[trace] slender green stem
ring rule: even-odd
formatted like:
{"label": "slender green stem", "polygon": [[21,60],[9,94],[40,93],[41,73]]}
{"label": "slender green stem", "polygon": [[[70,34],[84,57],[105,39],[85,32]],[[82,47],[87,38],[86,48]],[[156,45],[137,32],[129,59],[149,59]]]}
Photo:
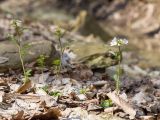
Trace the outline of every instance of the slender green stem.
{"label": "slender green stem", "polygon": [[63,54],[63,47],[61,41],[61,37],[59,37],[58,42],[59,40],[60,50],[60,63],[58,73],[59,75],[62,68],[62,64]]}
{"label": "slender green stem", "polygon": [[120,63],[121,65],[122,54],[120,46],[118,46],[119,53],[118,57],[118,61],[117,74],[116,87],[116,92],[118,95],[120,88],[120,78],[121,70]]}
{"label": "slender green stem", "polygon": [[19,57],[21,62],[22,67],[25,79],[24,83],[25,82],[29,81],[26,79],[28,79],[26,75],[25,66],[24,68],[24,63],[21,52],[21,48],[20,45],[17,45],[19,53]]}
{"label": "slender green stem", "polygon": [[21,63],[23,71],[24,76],[25,78],[24,83],[28,82],[28,75],[27,77],[26,72],[23,59],[22,54],[21,41],[21,37],[20,39],[21,35],[19,34],[17,35],[19,36],[18,39],[19,37],[17,45],[19,54],[19,56]]}
{"label": "slender green stem", "polygon": [[25,78],[24,83],[28,82],[29,79],[28,78],[27,74],[25,73],[27,73],[25,69],[23,58],[22,52],[23,48],[23,46],[21,44],[21,39],[23,32],[23,28],[20,26],[19,26],[17,21],[13,21],[13,26],[15,29],[15,33],[17,33],[13,36],[15,37],[13,38],[17,46],[18,51],[21,64],[23,71],[24,76]]}
{"label": "slender green stem", "polygon": [[118,63],[117,74],[116,86],[116,90],[117,94],[119,93],[120,85],[119,87],[120,79],[120,62]]}

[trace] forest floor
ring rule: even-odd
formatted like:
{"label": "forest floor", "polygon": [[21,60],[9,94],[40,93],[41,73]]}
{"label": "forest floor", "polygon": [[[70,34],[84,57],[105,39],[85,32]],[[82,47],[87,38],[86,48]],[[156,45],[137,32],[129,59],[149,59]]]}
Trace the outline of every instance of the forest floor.
{"label": "forest floor", "polygon": [[[5,120],[127,120],[131,119],[136,120],[160,120],[160,74],[159,59],[158,55],[159,51],[159,42],[157,42],[159,35],[157,24],[159,20],[151,19],[156,17],[156,12],[151,12],[157,8],[155,4],[142,2],[134,8],[132,6],[135,2],[128,2],[126,8],[115,12],[110,15],[109,13],[117,6],[118,2],[105,3],[105,5],[111,5],[108,9],[103,4],[103,0],[99,3],[96,2],[91,6],[89,2],[85,5],[89,5],[88,13],[90,13],[93,17],[86,17],[83,10],[76,19],[74,15],[81,10],[81,6],[73,8],[68,11],[68,7],[63,6],[61,2],[50,3],[57,5],[56,9],[61,7],[70,13],[73,13],[66,16],[65,12],[58,11],[50,12],[46,6],[52,7],[45,1],[37,2],[30,0],[28,2],[22,1],[18,3],[13,0],[11,1],[6,0],[1,3],[0,8],[2,12],[0,15],[0,76],[0,119]],[[25,83],[23,82],[24,76],[20,63],[18,52],[15,46],[12,42],[8,42],[8,34],[16,35],[15,32],[10,25],[14,15],[13,11],[24,23],[24,27],[27,28],[22,36],[23,41],[32,44],[31,48],[27,49],[28,55],[23,58],[25,62],[25,68],[32,70],[29,75],[29,81]],[[122,73],[123,73],[120,78],[120,91],[117,95],[116,90],[115,81],[113,77],[116,72],[117,67],[117,63],[110,54],[111,47],[110,49],[109,43],[113,36],[118,34],[118,36],[128,38],[130,44],[124,49],[123,56],[123,60],[121,61]],[[56,24],[67,30],[66,34],[62,37],[62,45],[64,46],[64,50],[62,62],[62,68],[58,73],[56,68],[58,63],[51,64],[51,59],[59,59],[61,53],[59,44],[56,38],[52,33],[50,29],[55,28]],[[146,17],[143,19],[136,17],[138,13],[137,9],[142,13],[146,9]],[[131,12],[137,14],[133,18],[125,13],[129,9],[134,10]],[[41,57],[41,63],[44,62],[42,66],[38,63],[37,59],[44,54],[48,56],[43,60]],[[97,31],[95,32],[92,27],[89,27],[94,25],[95,29],[104,33],[105,37]],[[100,14],[107,9],[106,16]],[[150,21],[147,25],[141,24],[146,21]],[[75,60],[72,58],[75,54],[78,58]],[[68,6],[76,3],[75,1],[71,1],[72,4],[66,5]],[[98,4],[102,7],[95,9]],[[85,18],[90,19],[87,23]],[[97,14],[93,14],[94,9]],[[140,24],[142,27],[136,27]],[[107,39],[105,42],[101,39]],[[84,6],[85,10],[88,6]],[[108,32],[108,28],[110,28],[110,32]],[[145,9],[138,9],[142,7]],[[152,53],[156,54],[154,57]]]}

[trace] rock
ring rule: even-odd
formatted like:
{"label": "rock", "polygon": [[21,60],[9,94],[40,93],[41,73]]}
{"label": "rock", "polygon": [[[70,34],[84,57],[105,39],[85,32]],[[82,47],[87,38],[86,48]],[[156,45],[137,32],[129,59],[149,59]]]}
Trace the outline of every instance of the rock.
{"label": "rock", "polygon": [[8,58],[2,57],[0,57],[0,64],[4,63],[8,61]]}
{"label": "rock", "polygon": [[[107,67],[113,65],[115,65],[117,62],[112,56],[110,52],[108,51],[116,51],[116,50],[103,42],[99,38],[91,36],[87,37],[82,36],[76,33],[70,32],[66,32],[66,33],[62,39],[63,47],[67,46],[71,48],[76,55],[77,56],[76,61],[86,64],[90,67],[93,68],[100,68]],[[27,24],[28,25],[23,27],[25,27],[30,28],[24,31],[24,35],[22,37],[23,42],[31,44],[33,46],[28,50],[29,54],[24,57],[24,61],[27,62],[32,62],[36,60],[39,55],[44,54],[50,58],[55,58],[58,54],[54,46],[57,42],[55,36],[53,36],[53,33],[47,28],[50,26],[46,26],[40,23],[33,23],[35,22],[31,23]],[[10,20],[6,19],[0,19],[0,29],[2,29],[2,31],[0,34],[0,38],[2,37],[1,43],[0,46],[2,48],[0,51],[0,58],[1,56],[0,63],[0,67],[1,71],[5,71],[2,69],[15,68],[19,68],[20,64],[18,55],[16,47],[11,42],[7,41],[7,34],[10,33],[14,34],[15,33],[13,29],[11,29],[10,22]],[[47,63],[51,63],[51,59],[49,59]]]}
{"label": "rock", "polygon": [[[8,61],[1,63],[0,64],[0,70],[1,72],[10,69],[8,68],[12,68],[15,69],[20,67],[21,65],[19,57],[18,50],[15,44],[10,41],[2,41],[4,42],[0,42],[0,56],[3,57],[7,58],[8,60]],[[29,53],[27,54],[26,55],[23,59],[25,63],[27,63],[35,61],[39,56],[43,54],[47,56],[51,56],[49,57],[53,58],[54,54],[56,51],[54,47],[50,41],[42,40],[37,41],[31,40],[33,41],[27,41],[28,44],[31,45],[31,46],[27,52]]]}
{"label": "rock", "polygon": [[116,49],[114,48],[113,48],[106,44],[102,42],[100,42],[96,40],[93,40],[97,38],[95,38],[94,37],[90,43],[90,41],[80,40],[82,41],[77,41],[70,43],[69,47],[70,47],[71,50],[73,50],[77,57],[76,57],[75,61],[78,61],[85,64],[94,69],[95,68],[104,68],[117,64],[117,60],[114,59],[110,52],[110,51],[114,51],[115,53]]}
{"label": "rock", "polygon": [[[56,38],[51,37],[51,34],[47,28],[47,27],[39,23],[32,23],[28,24],[25,24],[22,26],[28,29],[25,29],[23,34],[22,37],[22,45],[27,44],[30,46],[26,51],[27,51],[27,53],[23,58],[23,59],[25,63],[29,63],[35,61],[42,54],[48,57],[47,64],[51,63],[51,62],[58,54],[54,46],[53,41]],[[13,28],[10,23],[11,23],[11,20],[7,19],[0,19],[0,31],[1,29],[0,38],[0,72],[8,70],[9,68],[14,69],[21,67],[21,65],[20,61],[17,47],[14,42],[8,40],[7,36],[9,35],[7,34],[15,34],[15,32]]]}

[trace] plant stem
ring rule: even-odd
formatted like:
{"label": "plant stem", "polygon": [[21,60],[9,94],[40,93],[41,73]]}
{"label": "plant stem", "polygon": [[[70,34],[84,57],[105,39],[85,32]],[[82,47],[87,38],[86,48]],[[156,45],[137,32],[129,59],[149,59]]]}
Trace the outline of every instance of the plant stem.
{"label": "plant stem", "polygon": [[26,79],[28,79],[26,75],[25,66],[24,68],[24,63],[21,52],[21,46],[19,45],[17,45],[19,54],[19,56],[21,63],[24,75],[25,79],[24,83],[25,81],[25,84],[28,80]]}
{"label": "plant stem", "polygon": [[120,88],[120,73],[121,75],[120,70],[121,68],[120,67],[122,56],[121,49],[119,45],[118,47],[119,52],[118,63],[117,74],[116,87],[116,92],[118,95]]}
{"label": "plant stem", "polygon": [[59,40],[60,50],[60,63],[58,73],[59,75],[62,68],[62,64],[63,54],[63,47],[61,41],[61,37],[59,37],[58,42]]}

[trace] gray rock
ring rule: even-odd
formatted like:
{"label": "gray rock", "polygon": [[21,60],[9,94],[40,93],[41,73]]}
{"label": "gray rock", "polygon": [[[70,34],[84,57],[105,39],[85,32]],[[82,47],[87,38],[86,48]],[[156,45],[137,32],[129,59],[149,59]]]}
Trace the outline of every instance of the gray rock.
{"label": "gray rock", "polygon": [[[8,68],[12,68],[15,69],[20,67],[21,65],[19,57],[18,50],[15,44],[10,41],[2,41],[4,42],[0,42],[0,56],[4,58],[7,58],[7,61],[3,62],[0,63],[0,70],[1,72],[10,69]],[[54,47],[50,41],[42,40],[36,41],[38,40],[34,40],[30,41],[27,41],[28,44],[32,46],[28,49],[26,56],[23,57],[24,62],[27,63],[35,61],[39,56],[43,54],[50,57],[50,59],[54,58],[54,54],[56,51]]]}
{"label": "gray rock", "polygon": [[84,40],[83,41],[81,40],[82,41],[77,41],[70,43],[69,47],[73,50],[76,55],[77,55],[76,60],[87,65],[92,68],[104,68],[117,64],[117,60],[111,55],[110,51],[112,51],[116,52],[116,49],[111,47],[108,45],[102,42],[96,41],[95,39],[97,38],[93,38],[91,42],[89,40],[88,42]]}

